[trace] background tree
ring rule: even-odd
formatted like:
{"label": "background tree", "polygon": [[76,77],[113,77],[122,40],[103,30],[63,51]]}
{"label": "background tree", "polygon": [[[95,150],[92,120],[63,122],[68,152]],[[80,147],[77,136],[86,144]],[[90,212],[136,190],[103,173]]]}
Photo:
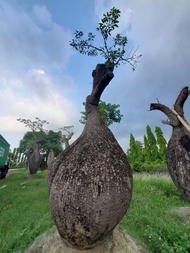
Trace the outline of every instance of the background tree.
{"label": "background tree", "polygon": [[[101,117],[104,123],[105,122],[107,126],[109,126],[115,122],[116,123],[120,123],[121,120],[123,116],[120,112],[119,107],[121,106],[118,104],[113,104],[104,102],[100,100],[99,105],[99,109]],[[86,111],[80,113],[83,115],[81,116],[80,123],[85,124],[87,119],[87,115]],[[84,105],[87,103],[83,102],[83,106]]]}
{"label": "background tree", "polygon": [[37,131],[40,131],[40,134],[42,134],[46,131],[45,130],[43,127],[44,124],[50,124],[45,120],[40,120],[37,116],[35,121],[31,121],[30,119],[20,119],[22,118],[16,119],[25,125],[25,127],[27,127],[31,129],[31,134],[33,138],[33,142],[32,146],[28,152],[29,152],[28,157],[28,162],[30,174],[35,174],[37,171],[40,165],[42,160],[42,156],[40,154],[39,148],[39,144],[42,140],[37,133]]}
{"label": "background tree", "polygon": [[148,140],[145,134],[144,137],[144,146],[143,150],[144,162],[146,164],[145,167],[149,164],[150,165],[152,161],[152,154],[151,147],[148,142]]}
{"label": "background tree", "polygon": [[62,145],[62,140],[59,132],[55,132],[52,130],[51,130],[47,132],[46,133],[43,138],[40,146],[43,152],[45,152],[46,156],[46,159],[44,160],[47,160],[47,155],[49,154],[50,150],[53,150],[55,156],[58,156],[61,151],[63,150]]}
{"label": "background tree", "polygon": [[146,128],[147,140],[149,147],[150,145],[151,155],[151,161],[154,162],[158,161],[159,157],[158,149],[157,144],[156,138],[155,138],[154,134],[153,134],[151,129],[149,125],[148,124]]}
{"label": "background tree", "polygon": [[72,137],[74,133],[73,131],[73,127],[75,126],[64,126],[63,128],[59,128],[60,132],[59,132],[61,136],[63,142],[65,146],[65,150],[68,146],[69,148],[69,141]]}
{"label": "background tree", "polygon": [[62,139],[59,132],[55,132],[52,130],[51,130],[47,132],[46,133],[43,138],[41,142],[40,143],[40,149],[43,154],[43,162],[41,166],[43,167],[47,167],[47,162],[50,151],[52,153],[53,151],[53,156],[55,156],[55,157],[63,150],[62,145]]}
{"label": "background tree", "polygon": [[163,135],[163,133],[160,127],[156,126],[155,129],[156,136],[157,140],[157,144],[159,149],[159,155],[160,161],[164,164],[166,164],[166,156],[167,142]]}
{"label": "background tree", "polygon": [[153,171],[159,168],[167,166],[166,165],[166,141],[163,135],[162,131],[159,127],[155,127],[156,137],[154,135],[149,125],[146,128],[146,135],[144,135],[144,143],[142,143],[136,140],[135,139],[132,133],[130,135],[130,139],[129,148],[127,151],[127,156],[131,166],[134,171]]}
{"label": "background tree", "polygon": [[18,155],[19,153],[18,148],[14,148],[13,151],[12,155],[11,160],[12,167],[16,167],[18,163]]}
{"label": "background tree", "polygon": [[190,203],[190,126],[185,117],[183,109],[184,104],[190,93],[190,92],[187,86],[182,89],[177,98],[174,105],[173,110],[164,105],[159,103],[152,103],[150,106],[150,110],[159,110],[166,114],[169,120],[162,122],[171,126],[173,130],[172,135],[168,143],[167,150],[167,162],[169,174],[170,174],[172,179],[184,198]]}
{"label": "background tree", "polygon": [[[43,167],[47,167],[46,163],[48,155],[51,149],[53,150],[55,156],[57,156],[62,150],[62,139],[59,132],[55,132],[51,130],[47,132],[40,131],[38,132],[34,132],[34,133],[38,140],[40,140],[38,144],[39,144],[39,151],[42,157],[42,162],[44,162],[40,165]],[[35,140],[33,137],[33,133],[29,131],[23,136],[23,138],[20,142],[18,150],[21,153],[25,154],[27,158],[28,156],[29,158],[31,148],[34,146],[36,141]]]}
{"label": "background tree", "polygon": [[17,150],[18,149],[14,148],[12,154],[12,159],[14,159],[16,154]]}
{"label": "background tree", "polygon": [[132,133],[130,135],[130,145],[129,143],[130,148],[127,152],[127,154],[128,160],[130,164],[132,169],[135,171],[141,171],[141,169],[143,162],[142,144],[141,142],[136,141]]}

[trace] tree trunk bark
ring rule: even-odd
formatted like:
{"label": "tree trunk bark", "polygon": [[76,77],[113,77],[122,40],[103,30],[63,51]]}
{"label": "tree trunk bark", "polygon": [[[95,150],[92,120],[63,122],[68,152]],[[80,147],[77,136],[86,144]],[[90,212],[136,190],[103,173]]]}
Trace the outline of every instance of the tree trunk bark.
{"label": "tree trunk bark", "polygon": [[53,149],[51,149],[48,155],[47,163],[48,169],[50,167],[51,163],[53,163],[55,157]]}
{"label": "tree trunk bark", "polygon": [[42,160],[42,158],[39,151],[39,147],[38,144],[35,144],[32,149],[32,153],[30,155],[28,160],[29,166],[30,175],[31,174],[36,174],[37,170],[38,170]]}
{"label": "tree trunk bark", "polygon": [[184,199],[190,202],[190,132],[186,128],[180,121],[178,118],[178,115],[188,124],[184,116],[183,106],[190,92],[186,86],[181,91],[174,105],[174,110],[176,111],[171,110],[167,107],[161,104],[151,104],[150,110],[156,110],[154,109],[160,110],[167,115],[169,119],[166,123],[172,126],[173,130],[172,135],[168,143],[167,150],[167,155],[166,159],[167,159],[168,170],[171,177],[173,181],[181,193]]}
{"label": "tree trunk bark", "polygon": [[54,162],[49,171],[47,181],[50,194],[50,203],[52,216],[61,237],[65,241],[72,247],[79,249],[89,249],[98,245],[108,237],[127,211],[130,204],[132,193],[132,173],[125,154],[119,145],[114,136],[101,119],[99,113],[98,104],[102,93],[113,77],[113,69],[107,69],[104,64],[99,64],[93,72],[93,87],[91,95],[87,97],[86,103],[87,121],[83,131],[80,137],[57,157]]}

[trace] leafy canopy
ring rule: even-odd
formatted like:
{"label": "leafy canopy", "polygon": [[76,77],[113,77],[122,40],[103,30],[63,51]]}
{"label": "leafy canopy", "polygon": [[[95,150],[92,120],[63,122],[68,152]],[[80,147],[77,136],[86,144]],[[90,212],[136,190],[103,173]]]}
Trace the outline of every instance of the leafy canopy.
{"label": "leafy canopy", "polygon": [[[36,116],[36,120],[33,121],[29,119],[24,119],[20,118],[16,120],[22,123],[27,127],[31,129],[31,133],[28,135],[31,135],[33,140],[29,142],[32,144],[39,143],[40,143],[44,137],[44,134],[46,134],[49,132],[43,128],[44,124],[48,124],[50,123],[45,120],[42,120],[37,117]],[[31,139],[29,138],[27,136],[27,139]]]}
{"label": "leafy canopy", "polygon": [[114,36],[112,36],[112,32],[118,27],[120,14],[120,10],[113,7],[110,11],[103,15],[103,17],[99,23],[96,29],[100,33],[103,40],[103,46],[94,46],[94,41],[96,36],[91,32],[88,33],[87,39],[84,39],[84,33],[81,31],[76,31],[74,34],[76,38],[71,40],[69,44],[82,54],[86,54],[89,56],[96,56],[99,54],[105,59],[105,63],[107,67],[114,67],[112,66],[118,67],[122,63],[129,63],[134,71],[137,62],[141,55],[136,55],[136,49],[134,53],[129,53],[129,55],[125,56],[126,53],[125,48],[128,41],[126,36],[122,36],[119,32]]}
{"label": "leafy canopy", "polygon": [[24,153],[27,157],[29,154],[29,152],[30,150],[36,142],[36,141],[34,138],[34,133],[35,135],[37,140],[39,140],[39,144],[40,152],[46,154],[47,156],[51,149],[53,149],[56,157],[62,150],[62,139],[59,132],[55,132],[51,130],[47,132],[39,131],[35,132],[29,131],[25,133],[22,139],[20,142],[18,150],[20,153]]}
{"label": "leafy canopy", "polygon": [[16,120],[19,121],[24,124],[25,124],[25,127],[27,127],[31,129],[33,133],[34,132],[38,130],[41,131],[46,132],[46,131],[43,127],[44,124],[48,124],[50,123],[45,120],[42,120],[37,117],[36,116],[36,120],[34,121],[33,121],[29,119],[22,119],[20,118]]}
{"label": "leafy canopy", "polygon": [[[101,119],[109,126],[115,122],[116,123],[120,123],[121,120],[123,116],[120,112],[119,107],[121,106],[118,104],[114,104],[106,103],[100,100],[99,104],[99,108]],[[85,124],[87,119],[87,113],[85,112],[81,112],[82,115],[80,120],[79,121],[80,123]],[[83,105],[85,105],[85,102],[83,102]]]}

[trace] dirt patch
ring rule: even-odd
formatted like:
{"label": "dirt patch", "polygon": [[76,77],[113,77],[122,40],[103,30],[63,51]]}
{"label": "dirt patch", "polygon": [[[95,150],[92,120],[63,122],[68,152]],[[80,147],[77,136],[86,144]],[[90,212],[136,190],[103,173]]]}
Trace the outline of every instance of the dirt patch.
{"label": "dirt patch", "polygon": [[40,178],[40,175],[38,174],[27,174],[23,176],[23,179],[29,180],[32,179],[36,179]]}
{"label": "dirt patch", "polygon": [[18,169],[9,169],[7,174],[6,177],[11,175],[15,173],[17,170]]}
{"label": "dirt patch", "polygon": [[177,215],[179,215],[183,222],[187,223],[185,224],[190,224],[190,207],[182,207],[178,208],[174,210]]}
{"label": "dirt patch", "polygon": [[55,227],[54,226],[51,230],[43,234],[37,238],[34,242],[24,253],[146,253],[148,252],[139,245],[122,229],[118,227],[114,229],[113,233],[109,238],[108,236],[107,240],[100,245],[95,248],[88,250],[79,250],[68,247],[66,243],[62,241]]}

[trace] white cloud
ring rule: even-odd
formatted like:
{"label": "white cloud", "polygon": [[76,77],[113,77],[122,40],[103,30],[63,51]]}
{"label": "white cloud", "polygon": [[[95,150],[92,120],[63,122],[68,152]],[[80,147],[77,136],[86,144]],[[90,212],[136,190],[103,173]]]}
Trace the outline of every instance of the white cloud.
{"label": "white cloud", "polygon": [[42,28],[51,29],[52,27],[52,18],[50,13],[47,9],[46,6],[42,5],[38,6],[40,5],[35,5],[33,8],[33,14],[32,12],[34,20],[36,21],[38,25],[44,27]]}
{"label": "white cloud", "polygon": [[[9,105],[7,102],[3,115],[1,112],[0,116],[1,128],[1,132],[4,136],[8,135],[10,137],[7,137],[12,146],[10,148],[18,147],[19,141],[26,132],[30,130],[30,129],[24,127],[24,125],[17,121],[18,118],[22,118],[29,119],[33,121],[36,117],[47,120],[50,124],[46,126],[45,124],[44,127],[45,129],[57,131],[61,127],[69,125],[74,125],[77,129],[81,129],[81,126],[79,126],[79,118],[80,116],[78,111],[72,101],[66,98],[62,98],[58,93],[54,92],[50,89],[48,91],[48,95],[46,99],[41,99],[41,96],[38,95],[38,93],[34,94],[29,97],[20,99],[22,100],[17,100],[12,96],[9,97]],[[13,140],[9,140],[12,134],[14,136]]]}
{"label": "white cloud", "polygon": [[37,72],[38,73],[42,75],[45,74],[45,71],[40,69],[38,69]]}
{"label": "white cloud", "polygon": [[[77,111],[75,106],[72,101],[62,95],[58,86],[52,82],[52,78],[42,70],[38,70],[32,69],[18,80],[10,79],[14,85],[6,86],[1,90],[0,96],[0,100],[6,105],[4,109],[4,113],[1,112],[0,117],[1,121],[5,122],[1,129],[5,131],[6,127],[7,121],[10,117],[4,115],[12,115],[12,118],[28,118],[32,117],[35,118],[36,116],[41,117],[45,117],[48,121],[53,122],[58,125],[64,122],[65,126],[69,122],[75,122]],[[72,79],[66,76],[65,79],[67,81],[66,85],[73,84]],[[15,131],[14,124],[10,124],[8,131],[12,126],[12,131]],[[20,84],[15,86],[15,83],[19,83]]]}
{"label": "white cloud", "polygon": [[43,66],[47,67],[64,67],[68,60],[71,54],[71,49],[69,43],[70,37],[70,33],[64,29],[64,27],[58,25],[51,20],[51,15],[45,6],[35,6],[30,14],[23,8],[16,8],[4,1],[0,3],[0,23],[1,21],[0,31],[1,35],[0,40],[0,50],[1,56],[4,60],[2,65],[3,69],[12,68],[23,69],[31,68],[35,66],[39,67]]}
{"label": "white cloud", "polygon": [[101,0],[99,1],[95,1],[95,12],[99,20],[104,16],[102,15],[106,13],[111,10],[110,9],[114,7],[118,8],[121,12],[121,15],[119,19],[119,27],[115,29],[112,33],[114,35],[118,33],[122,33],[122,34],[126,35],[127,33],[131,28],[131,24],[130,22],[133,11],[130,5],[126,4],[126,1],[113,1]]}
{"label": "white cloud", "polygon": [[[124,143],[125,136],[129,138],[130,132],[134,133],[134,136],[141,139],[145,133],[146,125],[151,125],[153,132],[156,125],[163,127],[167,139],[170,135],[172,130],[171,127],[161,124],[161,120],[167,118],[164,114],[158,111],[148,112],[149,107],[151,102],[157,102],[156,97],[162,103],[170,107],[172,107],[180,91],[184,86],[189,85],[190,74],[189,70],[190,60],[190,35],[189,31],[190,23],[190,17],[189,13],[190,5],[190,1],[186,0],[176,0],[175,3],[171,0],[167,1],[154,1],[148,0],[144,1],[130,0],[128,1],[118,0],[103,1],[95,1],[97,13],[100,18],[102,9],[104,13],[114,6],[121,10],[121,21],[119,25],[122,32],[127,31],[126,36],[132,41],[134,49],[139,45],[138,53],[143,55],[137,67],[136,71],[132,73],[126,65],[119,67],[115,72],[115,76],[110,86],[106,91],[104,95],[107,101],[121,104],[121,113],[125,116],[118,127],[113,127],[115,133],[119,140]],[[185,108],[189,108],[190,101],[186,100]],[[188,119],[189,116],[189,110],[185,109],[185,114]],[[128,29],[130,23],[131,29]]]}
{"label": "white cloud", "polygon": [[71,125],[78,124],[79,117],[75,104],[66,96],[75,90],[75,84],[73,78],[63,71],[72,53],[69,45],[70,33],[64,29],[64,27],[57,24],[53,21],[50,13],[46,7],[35,5],[30,12],[23,6],[12,4],[6,1],[0,1],[0,34],[0,53],[1,57],[0,68],[0,100],[4,107],[0,114],[0,119],[1,125],[0,129],[1,133],[12,135],[17,141],[11,141],[14,145],[18,144],[18,138],[28,130],[16,119],[23,118],[34,120],[36,116],[41,119],[45,119],[50,122],[49,127],[55,131],[64,125]]}
{"label": "white cloud", "polygon": [[[0,112],[1,128],[10,136],[16,132],[19,139],[23,137],[18,134],[24,131],[21,124],[15,121],[18,117],[34,119],[37,117],[48,120],[54,129],[67,125],[76,125],[77,130],[82,128],[77,125],[80,117],[79,106],[90,91],[91,84],[91,72],[100,58],[86,58],[78,54],[71,58],[72,48],[68,45],[71,38],[70,32],[65,29],[65,25],[73,30],[77,29],[75,20],[81,17],[81,10],[85,10],[86,1],[82,1],[74,19],[66,17],[74,6],[68,4],[68,13],[63,17],[58,13],[56,8],[50,9],[44,5],[33,5],[28,1],[24,4],[18,5],[19,0],[0,0],[0,53],[1,57],[0,66],[0,101],[4,105],[4,110]],[[130,131],[139,139],[145,134],[146,125],[149,124],[153,129],[155,125],[161,125],[160,121],[166,117],[160,112],[147,112],[150,104],[158,99],[162,103],[172,107],[179,92],[183,86],[189,85],[190,75],[189,69],[190,61],[190,35],[189,31],[190,23],[190,17],[189,13],[190,5],[190,0],[176,0],[174,5],[173,0],[147,0],[143,1],[133,0],[99,0],[95,2],[97,22],[104,13],[114,6],[122,11],[119,28],[119,32],[125,33],[130,41],[129,48],[139,46],[138,54],[143,54],[141,61],[138,65],[136,71],[132,72],[129,66],[124,65],[114,70],[115,77],[105,91],[102,99],[108,102],[121,104],[121,112],[124,116],[120,124],[113,125],[113,132],[126,151]],[[85,25],[84,30],[90,31],[94,25],[84,21]],[[185,103],[187,119],[189,114],[189,100]],[[164,133],[171,132],[171,128],[163,125]],[[58,15],[59,25],[55,22],[54,15]],[[87,15],[93,16],[93,6]],[[71,77],[67,71],[67,67],[74,77]],[[60,5],[64,11],[65,5]]]}

